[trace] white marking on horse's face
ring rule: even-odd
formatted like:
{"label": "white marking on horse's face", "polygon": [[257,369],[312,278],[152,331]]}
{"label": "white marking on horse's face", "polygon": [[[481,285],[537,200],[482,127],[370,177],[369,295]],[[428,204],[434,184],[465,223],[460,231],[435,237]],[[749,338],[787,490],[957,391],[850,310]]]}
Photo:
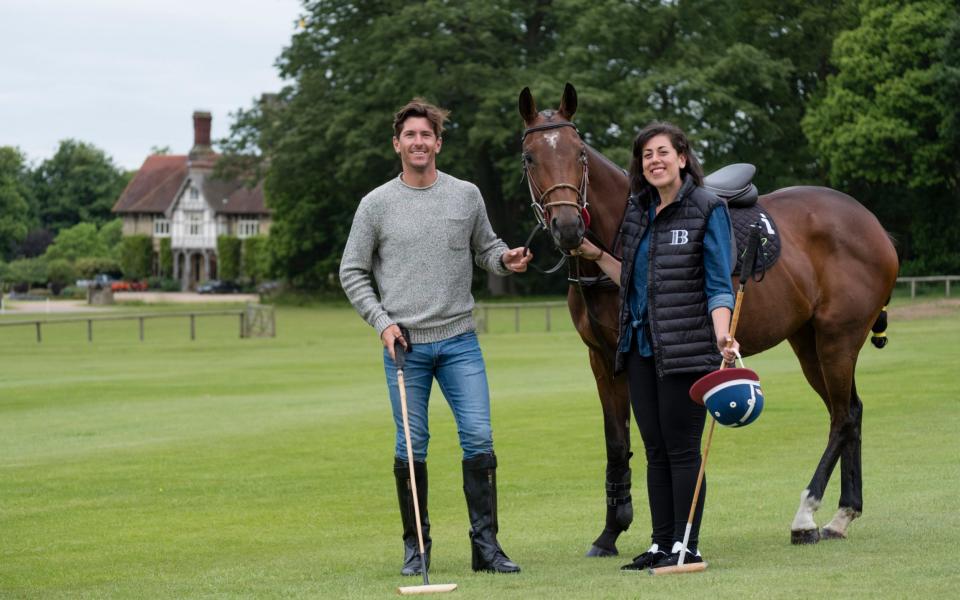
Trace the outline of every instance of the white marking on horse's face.
{"label": "white marking on horse's face", "polygon": [[545,139],[550,146],[555,150],[557,149],[557,144],[559,136],[559,132],[552,132],[544,135]]}
{"label": "white marking on horse's face", "polygon": [[821,502],[814,498],[809,497],[809,489],[805,489],[801,494],[801,502],[791,527],[791,531],[800,531],[818,529],[813,517],[814,513],[819,509]]}

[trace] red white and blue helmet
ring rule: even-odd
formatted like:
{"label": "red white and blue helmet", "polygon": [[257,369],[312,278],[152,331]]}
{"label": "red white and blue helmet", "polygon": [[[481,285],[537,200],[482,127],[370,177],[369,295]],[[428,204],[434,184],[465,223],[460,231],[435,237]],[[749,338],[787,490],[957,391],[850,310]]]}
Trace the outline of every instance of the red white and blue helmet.
{"label": "red white and blue helmet", "polygon": [[763,409],[764,399],[758,376],[754,371],[744,368],[727,368],[710,373],[699,379],[690,389],[691,400],[705,405],[708,411],[722,426],[740,427],[752,423],[759,415]]}

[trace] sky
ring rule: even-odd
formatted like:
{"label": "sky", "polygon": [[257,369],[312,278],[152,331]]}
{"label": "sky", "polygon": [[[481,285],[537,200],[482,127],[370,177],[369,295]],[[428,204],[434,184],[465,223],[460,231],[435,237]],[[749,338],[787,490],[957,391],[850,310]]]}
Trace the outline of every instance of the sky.
{"label": "sky", "polygon": [[264,92],[278,91],[284,84],[274,63],[292,37],[302,8],[300,0],[17,0],[0,0],[0,146],[17,146],[34,165],[53,155],[62,139],[72,138],[91,143],[104,151],[122,169],[137,169],[153,147],[169,147],[173,154],[187,154],[193,142],[192,114],[195,109],[212,112],[212,138],[227,137],[233,111],[248,107]]}

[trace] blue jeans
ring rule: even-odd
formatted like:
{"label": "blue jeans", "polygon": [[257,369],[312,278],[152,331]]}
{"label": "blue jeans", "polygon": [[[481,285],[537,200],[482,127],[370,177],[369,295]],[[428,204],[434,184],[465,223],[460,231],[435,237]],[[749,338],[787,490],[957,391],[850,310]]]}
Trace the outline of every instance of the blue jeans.
{"label": "blue jeans", "polygon": [[[410,431],[415,461],[426,461],[429,438],[428,405],[432,384],[435,377],[454,415],[464,460],[493,452],[489,394],[485,366],[476,334],[469,332],[439,342],[414,344],[411,352],[407,353],[404,374]],[[396,429],[396,457],[407,461],[407,452],[404,434],[396,366],[384,347],[384,365]]]}

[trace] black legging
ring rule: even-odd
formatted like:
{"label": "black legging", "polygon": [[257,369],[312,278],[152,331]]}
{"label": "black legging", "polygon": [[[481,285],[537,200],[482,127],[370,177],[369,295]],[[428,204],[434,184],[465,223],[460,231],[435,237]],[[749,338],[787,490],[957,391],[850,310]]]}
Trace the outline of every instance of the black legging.
{"label": "black legging", "polygon": [[[627,356],[627,371],[629,394],[634,414],[644,443],[647,460],[647,485],[652,525],[652,541],[658,544],[661,550],[669,552],[675,541],[682,541],[699,470],[701,457],[700,448],[706,412],[704,407],[691,401],[688,394],[690,386],[703,374],[669,375],[660,380],[657,376],[653,357],[641,357],[635,350]],[[706,480],[704,479],[688,545],[691,552],[696,552],[706,490]]]}

